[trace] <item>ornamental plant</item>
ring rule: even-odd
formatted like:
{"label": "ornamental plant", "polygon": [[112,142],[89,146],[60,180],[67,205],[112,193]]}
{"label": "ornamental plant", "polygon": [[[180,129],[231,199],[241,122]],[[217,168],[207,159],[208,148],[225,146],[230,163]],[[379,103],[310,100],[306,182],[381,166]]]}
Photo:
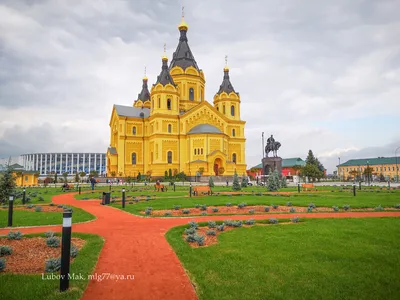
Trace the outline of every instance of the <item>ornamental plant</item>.
{"label": "ornamental plant", "polygon": [[11,231],[7,234],[7,238],[10,240],[20,240],[22,237],[22,233],[19,231]]}
{"label": "ornamental plant", "polygon": [[268,178],[267,187],[268,191],[272,192],[277,191],[279,190],[280,186],[280,182],[278,172],[275,170]]}
{"label": "ornamental plant", "polygon": [[235,191],[240,191],[241,189],[241,187],[239,183],[239,179],[237,174],[236,171],[235,171],[233,179],[232,190]]}
{"label": "ornamental plant", "polygon": [[6,267],[6,260],[4,258],[0,258],[0,272],[4,270]]}
{"label": "ornamental plant", "polygon": [[47,246],[54,248],[58,248],[60,245],[60,241],[57,237],[53,236],[54,237],[50,237],[46,239],[46,242]]}
{"label": "ornamental plant", "polygon": [[216,226],[216,222],[214,221],[208,221],[208,227],[211,228],[215,228]]}
{"label": "ornamental plant", "polygon": [[45,272],[49,273],[50,272],[56,272],[60,270],[61,266],[61,258],[51,258],[47,260],[46,259],[45,266]]}
{"label": "ornamental plant", "polygon": [[0,245],[0,256],[11,255],[12,253],[12,248],[8,246]]}
{"label": "ornamental plant", "polygon": [[214,230],[208,230],[207,229],[206,234],[212,236],[216,236],[216,231]]}
{"label": "ornamental plant", "polygon": [[213,177],[211,175],[209,178],[209,187],[212,188],[215,186],[214,183]]}

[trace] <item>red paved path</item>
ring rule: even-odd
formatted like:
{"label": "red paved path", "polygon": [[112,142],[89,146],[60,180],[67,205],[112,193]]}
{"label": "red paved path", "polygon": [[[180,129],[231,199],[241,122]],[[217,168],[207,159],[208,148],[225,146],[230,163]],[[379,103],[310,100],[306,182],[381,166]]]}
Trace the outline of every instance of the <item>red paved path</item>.
{"label": "red paved path", "polygon": [[[185,224],[192,220],[203,221],[207,220],[246,219],[287,218],[301,215],[302,218],[342,218],[381,217],[400,217],[400,212],[364,212],[330,213],[284,214],[276,214],[244,216],[212,216],[181,218],[147,218],[139,217],[111,207],[99,205],[99,201],[79,201],[74,199],[72,194],[65,194],[52,197],[55,204],[66,204],[81,208],[96,216],[96,220],[91,222],[73,225],[73,232],[81,232],[97,234],[104,237],[105,243],[95,270],[96,274],[108,273],[122,275],[134,274],[135,280],[122,281],[106,280],[99,282],[92,280],[85,291],[82,299],[86,300],[115,299],[164,299],[185,300],[198,299],[188,277],[174,252],[163,235],[172,227]],[[44,232],[49,230],[60,231],[62,226],[42,226],[40,227],[24,228],[18,229],[24,233],[31,233]],[[6,234],[10,229],[0,229],[0,235]]]}

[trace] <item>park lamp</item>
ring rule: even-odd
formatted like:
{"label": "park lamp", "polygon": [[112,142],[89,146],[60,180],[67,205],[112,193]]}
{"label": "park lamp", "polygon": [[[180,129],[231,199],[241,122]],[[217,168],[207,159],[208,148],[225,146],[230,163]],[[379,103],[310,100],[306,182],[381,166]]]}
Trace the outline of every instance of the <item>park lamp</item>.
{"label": "park lamp", "polygon": [[12,195],[9,196],[9,201],[14,201],[14,196]]}
{"label": "park lamp", "polygon": [[123,188],[122,191],[122,193],[125,193],[125,188]]}
{"label": "park lamp", "polygon": [[26,192],[26,189],[24,187],[23,192]]}

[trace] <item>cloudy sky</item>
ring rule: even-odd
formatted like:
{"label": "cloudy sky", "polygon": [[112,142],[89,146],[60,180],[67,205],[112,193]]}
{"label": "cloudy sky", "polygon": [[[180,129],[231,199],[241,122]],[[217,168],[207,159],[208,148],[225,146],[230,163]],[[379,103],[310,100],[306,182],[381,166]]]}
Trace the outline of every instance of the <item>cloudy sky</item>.
{"label": "cloudy sky", "polygon": [[204,70],[206,78],[206,96],[210,103],[222,80],[225,55],[228,55],[232,84],[241,95],[242,119],[246,120],[247,162],[249,167],[259,163],[262,155],[261,131],[267,136],[271,134],[282,143],[281,157],[305,157],[310,148],[332,173],[340,156],[342,162],[349,158],[392,156],[400,141],[400,0],[340,0],[332,1],[310,0],[254,0],[152,1],[24,0],[0,0],[0,157],[14,156],[23,153],[67,151],[105,152],[109,142],[109,120],[113,104],[131,105],[139,93],[145,64],[150,83],[154,83],[160,70],[163,44],[167,43],[167,53],[170,58],[178,43],[181,6],[185,5],[185,18],[189,26],[189,44],[200,68]]}

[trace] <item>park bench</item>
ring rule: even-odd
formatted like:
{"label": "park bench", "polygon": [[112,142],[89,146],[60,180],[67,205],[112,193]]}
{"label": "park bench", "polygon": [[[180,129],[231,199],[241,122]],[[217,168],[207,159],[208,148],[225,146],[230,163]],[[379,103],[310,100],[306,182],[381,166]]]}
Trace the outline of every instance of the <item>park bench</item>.
{"label": "park bench", "polygon": [[194,188],[194,195],[198,196],[199,195],[205,195],[203,194],[211,195],[212,193],[211,188],[208,186],[197,186],[195,187]]}
{"label": "park bench", "polygon": [[317,190],[314,185],[315,184],[302,184],[302,187],[303,191],[308,191],[308,189],[312,190],[313,189]]}
{"label": "park bench", "polygon": [[161,184],[155,184],[154,187],[155,187],[155,191],[162,192],[167,191],[167,187],[165,185]]}

